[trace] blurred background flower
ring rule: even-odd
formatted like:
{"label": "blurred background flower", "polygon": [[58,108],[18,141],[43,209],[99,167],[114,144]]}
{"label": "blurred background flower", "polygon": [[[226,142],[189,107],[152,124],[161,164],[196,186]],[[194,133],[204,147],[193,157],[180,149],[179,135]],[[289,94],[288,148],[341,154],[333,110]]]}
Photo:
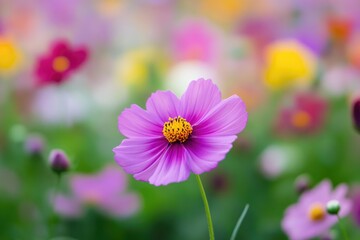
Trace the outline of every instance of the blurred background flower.
{"label": "blurred background flower", "polygon": [[123,171],[122,171],[115,166],[109,165],[100,172],[100,173],[92,175],[73,175],[69,181],[72,193],[72,196],[68,196],[59,194],[54,196],[54,209],[59,213],[65,216],[72,217],[78,217],[83,211],[83,207],[88,206],[94,206],[105,212],[107,214],[114,217],[127,217],[137,212],[140,206],[140,200],[138,194],[125,192],[127,187],[127,178]]}
{"label": "blurred background flower", "polygon": [[39,84],[49,84],[53,83],[56,84],[60,84],[69,77],[70,73],[79,68],[83,64],[86,59],[88,55],[88,51],[86,48],[82,47],[74,49],[64,40],[56,40],[52,45],[49,53],[39,58],[35,71],[37,78]]}
{"label": "blurred background flower", "polygon": [[275,42],[268,46],[265,53],[265,68],[264,77],[266,85],[275,90],[284,89],[291,87],[299,87],[301,88],[308,87],[315,78],[317,63],[315,55],[304,45],[294,40],[285,40],[281,41]]}
{"label": "blurred background flower", "polygon": [[325,100],[315,94],[311,93],[299,93],[301,94],[294,95],[291,104],[281,109],[276,123],[276,127],[277,131],[281,134],[297,134],[295,133],[306,134],[313,133],[321,128],[324,124],[325,119],[326,115],[326,104]]}
{"label": "blurred background flower", "polygon": [[21,57],[20,53],[15,43],[9,39],[6,39],[3,35],[2,37],[0,33],[0,57],[1,55],[0,62],[0,74],[9,72],[13,71],[18,67],[20,63]]}
{"label": "blurred background flower", "polygon": [[301,196],[298,203],[289,207],[286,211],[282,224],[283,229],[288,235],[290,239],[310,239],[316,237],[326,236],[332,225],[333,225],[338,221],[337,217],[327,213],[326,208],[328,202],[334,200],[338,201],[341,207],[339,213],[340,218],[346,216],[349,212],[351,208],[351,201],[346,198],[347,190],[347,186],[345,185],[338,186],[333,192],[331,188],[331,184],[328,180],[324,180],[317,186],[313,189],[306,192]]}

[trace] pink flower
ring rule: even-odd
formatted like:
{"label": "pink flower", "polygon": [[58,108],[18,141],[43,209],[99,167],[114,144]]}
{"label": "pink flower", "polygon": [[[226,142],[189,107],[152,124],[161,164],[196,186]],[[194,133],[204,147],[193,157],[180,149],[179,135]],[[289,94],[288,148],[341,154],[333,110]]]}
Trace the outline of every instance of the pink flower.
{"label": "pink flower", "polygon": [[197,21],[191,21],[178,28],[174,35],[174,41],[173,45],[175,58],[180,61],[193,60],[197,60],[208,63],[213,63],[217,57],[219,45],[217,37],[214,31],[208,25],[203,22]]}
{"label": "pink flower", "polygon": [[329,215],[326,210],[326,204],[332,200],[336,200],[340,203],[341,207],[339,214],[340,218],[346,216],[349,212],[351,208],[351,204],[350,200],[346,199],[345,196],[347,192],[347,185],[339,185],[333,192],[331,189],[331,184],[329,180],[324,180],[317,186],[314,189],[306,191],[300,198],[297,204],[290,206],[286,211],[282,223],[282,227],[283,229],[291,240],[304,240],[320,236],[325,235],[331,227],[333,225],[337,222],[337,217],[334,215]]}
{"label": "pink flower", "polygon": [[127,137],[121,144],[113,149],[116,162],[128,173],[134,175],[135,179],[148,182],[157,186],[177,182],[185,181],[191,173],[200,174],[214,169],[231,148],[237,134],[245,128],[247,120],[247,114],[244,103],[238,96],[234,95],[224,100],[221,99],[221,93],[215,84],[210,80],[199,79],[191,82],[187,90],[179,99],[171,91],[156,91],[147,101],[145,110],[136,105],[124,110],[119,117],[118,122],[119,131]]}
{"label": "pink flower", "polygon": [[42,85],[45,84],[59,84],[66,80],[67,78],[85,62],[88,56],[88,51],[85,47],[73,48],[64,40],[60,40],[55,42],[48,53],[45,55],[40,57],[36,65],[35,74],[37,78],[37,83]]}
{"label": "pink flower", "polygon": [[311,93],[302,93],[294,97],[292,105],[288,107],[281,109],[276,125],[278,132],[285,134],[296,134],[300,133],[303,134],[312,133],[320,128],[324,124],[327,105],[324,99],[321,98],[321,97]]}
{"label": "pink flower", "polygon": [[243,20],[239,26],[237,30],[240,36],[244,35],[250,39],[256,45],[256,49],[259,53],[263,51],[266,46],[270,43],[275,40],[275,38],[279,31],[279,25],[274,18],[266,17],[250,17]]}
{"label": "pink flower", "polygon": [[94,205],[104,212],[115,217],[125,217],[133,214],[139,209],[139,195],[132,193],[126,193],[127,182],[126,175],[116,167],[112,166],[108,166],[103,171],[96,175],[75,175],[70,180],[70,185],[73,196],[57,195],[54,200],[54,205],[55,211],[62,215],[70,217],[75,217],[80,216],[83,212],[83,205]]}

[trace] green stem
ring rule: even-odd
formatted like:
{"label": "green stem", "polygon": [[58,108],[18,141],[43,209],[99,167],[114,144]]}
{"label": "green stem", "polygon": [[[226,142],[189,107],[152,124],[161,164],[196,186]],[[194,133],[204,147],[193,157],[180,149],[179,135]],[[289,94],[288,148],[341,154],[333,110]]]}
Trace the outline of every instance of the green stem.
{"label": "green stem", "polygon": [[56,181],[55,190],[51,200],[51,204],[50,209],[51,207],[49,219],[48,221],[49,223],[49,237],[53,237],[54,234],[56,230],[56,225],[58,224],[58,220],[57,215],[54,210],[56,197],[58,195],[61,179],[61,173],[57,174],[57,179]]}
{"label": "green stem", "polygon": [[211,215],[207,199],[206,195],[201,179],[199,175],[196,175],[196,177],[200,191],[203,201],[206,214],[208,227],[209,232],[209,236],[210,240],[214,240],[215,239]]}
{"label": "green stem", "polygon": [[243,220],[244,219],[249,207],[249,205],[247,204],[244,209],[242,213],[237,222],[232,234],[230,240],[235,240],[238,230],[240,227]]}
{"label": "green stem", "polygon": [[345,240],[349,240],[348,235],[347,237],[347,232],[346,232],[344,227],[343,226],[341,222],[341,219],[339,215],[337,213],[336,217],[337,215],[340,230],[341,230],[343,237]]}

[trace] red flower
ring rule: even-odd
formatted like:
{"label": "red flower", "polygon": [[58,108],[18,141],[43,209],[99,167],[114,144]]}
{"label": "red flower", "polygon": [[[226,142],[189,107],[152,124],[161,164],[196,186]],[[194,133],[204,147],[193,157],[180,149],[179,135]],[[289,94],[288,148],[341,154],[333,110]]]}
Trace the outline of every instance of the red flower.
{"label": "red flower", "polygon": [[45,55],[39,58],[36,67],[35,72],[37,79],[37,83],[42,84],[59,84],[66,80],[71,74],[73,72],[79,68],[86,60],[88,56],[88,50],[84,47],[80,47],[75,49],[71,48],[67,42],[63,40],[58,40],[60,41],[55,42],[49,52]]}
{"label": "red flower", "polygon": [[332,17],[328,19],[327,25],[330,36],[333,40],[341,42],[343,42],[347,41],[350,37],[354,29],[354,22],[347,18],[333,17]]}
{"label": "red flower", "polygon": [[319,129],[323,125],[325,117],[326,109],[326,104],[325,100],[318,96],[310,93],[303,93],[295,96],[292,106],[281,109],[281,110],[276,123],[276,128],[280,133],[289,134],[296,133],[294,134],[311,133]]}

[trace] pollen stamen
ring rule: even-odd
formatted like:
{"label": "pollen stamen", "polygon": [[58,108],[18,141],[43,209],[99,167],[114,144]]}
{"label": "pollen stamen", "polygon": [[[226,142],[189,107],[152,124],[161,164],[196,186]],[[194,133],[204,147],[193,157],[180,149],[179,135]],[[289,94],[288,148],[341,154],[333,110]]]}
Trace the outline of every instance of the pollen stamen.
{"label": "pollen stamen", "polygon": [[175,118],[169,118],[169,121],[164,123],[163,131],[162,132],[165,137],[168,141],[169,143],[173,143],[178,141],[182,143],[183,143],[188,139],[191,134],[193,130],[191,124],[188,122],[183,118],[179,116]]}
{"label": "pollen stamen", "polygon": [[68,58],[67,58],[63,56],[60,56],[56,57],[53,61],[52,65],[53,69],[57,72],[62,72],[66,71],[69,67],[70,66],[70,62],[69,62]]}
{"label": "pollen stamen", "polygon": [[296,112],[292,115],[291,121],[294,126],[301,129],[309,126],[311,121],[311,116],[305,111],[300,110]]}
{"label": "pollen stamen", "polygon": [[325,209],[323,205],[320,203],[313,203],[310,207],[308,212],[308,216],[310,220],[315,221],[320,221],[324,219],[326,215]]}

